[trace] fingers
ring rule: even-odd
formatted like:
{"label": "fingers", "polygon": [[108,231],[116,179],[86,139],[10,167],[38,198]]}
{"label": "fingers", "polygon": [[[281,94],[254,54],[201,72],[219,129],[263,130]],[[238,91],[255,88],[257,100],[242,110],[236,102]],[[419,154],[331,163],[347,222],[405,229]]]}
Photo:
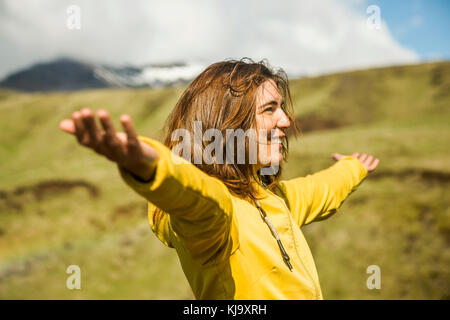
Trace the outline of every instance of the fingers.
{"label": "fingers", "polygon": [[367,158],[367,154],[363,153],[360,157],[359,160],[364,164]]}
{"label": "fingers", "polygon": [[128,151],[131,156],[140,156],[142,151],[138,140],[136,131],[133,124],[130,116],[125,114],[120,117],[120,119],[121,123],[127,135],[127,145]]}
{"label": "fingers", "polygon": [[[380,162],[378,158],[375,158],[371,155],[364,153],[360,155],[360,153],[358,152],[354,152],[351,156],[359,160],[366,168],[368,172],[375,170],[379,163]],[[345,157],[345,156],[338,153],[336,153],[332,155],[334,159],[338,161],[339,160]]]}
{"label": "fingers", "polygon": [[333,155],[332,153],[332,158],[337,161],[338,161],[343,158],[343,155],[342,155],[338,153],[334,153]]}
{"label": "fingers", "polygon": [[[72,114],[72,120],[63,120],[60,124],[60,128],[65,131],[75,134],[76,137],[79,143],[84,146],[90,148],[99,153],[105,154],[103,145],[102,140],[103,133],[97,126],[95,122],[95,118],[93,112],[88,108],[84,108],[80,111],[74,111]],[[70,125],[68,121],[71,121]]]}
{"label": "fingers", "polygon": [[101,133],[96,124],[93,112],[90,108],[83,108],[81,111],[82,118],[82,122],[87,132],[88,138],[88,146],[92,148],[97,151],[99,151],[101,139]]}
{"label": "fingers", "polygon": [[88,142],[89,137],[83,123],[81,113],[78,111],[76,111],[72,113],[72,118],[75,128],[75,134],[77,139],[80,144],[87,146],[89,141]]}
{"label": "fingers", "polygon": [[101,126],[97,126],[94,113],[90,108],[83,108],[82,110],[73,112],[72,119],[65,119],[60,122],[60,129],[69,133],[75,134],[79,143],[92,149],[112,161],[122,164],[134,165],[142,162],[142,155],[144,154],[135,129],[130,116],[126,115],[122,115],[120,119],[122,125],[126,133],[116,131],[109,114],[106,110],[102,109],[98,110],[96,114],[100,120]]}
{"label": "fingers", "polygon": [[373,163],[369,166],[368,170],[369,172],[375,170],[375,169],[378,165],[379,164],[379,160],[380,159],[376,158]]}
{"label": "fingers", "polygon": [[379,163],[379,159],[377,158],[373,159],[375,158],[371,155],[366,154],[364,153],[358,158],[358,155],[360,153],[355,152],[352,156],[356,157],[364,165],[368,171],[369,172],[373,171],[378,165]]}
{"label": "fingers", "polygon": [[75,125],[72,119],[63,119],[59,124],[60,129],[63,131],[71,134],[75,134]]}
{"label": "fingers", "polygon": [[113,156],[113,157],[118,158],[123,157],[125,151],[122,143],[117,137],[117,133],[108,112],[102,109],[97,111],[97,115],[105,131],[103,138],[104,145]]}

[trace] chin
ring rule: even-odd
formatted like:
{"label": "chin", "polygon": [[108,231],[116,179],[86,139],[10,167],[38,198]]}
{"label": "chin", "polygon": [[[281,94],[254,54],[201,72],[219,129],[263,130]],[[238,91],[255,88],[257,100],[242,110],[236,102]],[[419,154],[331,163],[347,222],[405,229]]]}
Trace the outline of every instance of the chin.
{"label": "chin", "polygon": [[265,156],[263,159],[266,161],[259,163],[264,163],[263,167],[279,164],[283,161],[283,155],[280,153],[278,153],[272,156],[272,155]]}
{"label": "chin", "polygon": [[283,160],[283,155],[280,153],[271,157],[271,164],[281,164],[281,163]]}

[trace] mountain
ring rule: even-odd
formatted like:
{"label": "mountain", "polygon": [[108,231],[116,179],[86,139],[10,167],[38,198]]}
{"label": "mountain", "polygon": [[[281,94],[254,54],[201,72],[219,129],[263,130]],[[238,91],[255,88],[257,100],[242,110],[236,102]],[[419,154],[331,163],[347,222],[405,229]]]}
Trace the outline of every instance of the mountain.
{"label": "mountain", "polygon": [[13,73],[0,82],[0,87],[17,90],[30,92],[43,91],[70,91],[94,88],[135,87],[155,87],[168,86],[176,84],[185,84],[194,78],[204,67],[199,65],[181,63],[161,64],[151,64],[138,67],[132,66],[116,67],[100,64],[85,62],[68,58],[60,58],[53,61],[36,64],[26,69]]}

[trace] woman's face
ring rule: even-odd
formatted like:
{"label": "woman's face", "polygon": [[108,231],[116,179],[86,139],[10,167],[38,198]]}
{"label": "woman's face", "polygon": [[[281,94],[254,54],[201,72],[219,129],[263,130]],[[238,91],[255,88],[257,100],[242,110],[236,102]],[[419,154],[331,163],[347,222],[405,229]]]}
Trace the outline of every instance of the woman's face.
{"label": "woman's face", "polygon": [[[274,81],[270,79],[263,83],[257,90],[256,109],[256,117],[257,129],[258,131],[266,129],[267,137],[259,137],[258,167],[262,167],[280,163],[283,159],[281,142],[284,137],[286,129],[290,127],[290,120],[282,108],[284,102]],[[263,144],[267,144],[267,147],[260,148]]]}

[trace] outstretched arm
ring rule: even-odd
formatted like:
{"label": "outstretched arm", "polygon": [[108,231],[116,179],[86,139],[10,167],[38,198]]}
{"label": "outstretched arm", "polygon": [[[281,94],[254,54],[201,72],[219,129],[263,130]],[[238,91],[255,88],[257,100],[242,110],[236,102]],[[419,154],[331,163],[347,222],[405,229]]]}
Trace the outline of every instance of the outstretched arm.
{"label": "outstretched arm", "polygon": [[[358,152],[353,153],[351,156],[359,160],[369,173],[375,170],[379,163],[379,159],[377,158],[373,159],[375,158],[371,155],[368,155],[364,153],[360,156]],[[338,161],[346,157],[347,156],[337,153],[335,153],[331,156],[337,161]]]}
{"label": "outstretched arm", "polygon": [[351,156],[347,156],[336,153],[332,156],[337,161],[333,166],[310,175],[280,182],[281,189],[292,214],[296,222],[300,226],[316,221],[325,219],[335,213],[345,200],[359,185],[366,177],[368,173],[374,170],[378,165],[379,159],[373,160],[373,156],[368,156],[364,154],[355,153]]}
{"label": "outstretched arm", "polygon": [[126,115],[121,115],[121,122],[125,133],[115,131],[108,114],[104,109],[97,112],[104,130],[100,130],[96,125],[93,113],[90,109],[85,109],[73,113],[72,118],[61,121],[60,128],[64,131],[75,135],[80,143],[112,161],[118,164],[121,176],[124,180],[134,191],[159,208],[170,215],[170,226],[183,246],[193,258],[202,263],[223,258],[237,246],[237,237],[231,237],[234,231],[232,227],[233,203],[231,195],[225,185],[219,180],[208,175],[184,159],[172,154],[171,150],[161,143],[153,139],[137,136],[130,117]]}
{"label": "outstretched arm", "polygon": [[125,114],[120,117],[121,123],[125,132],[116,132],[108,112],[102,109],[97,111],[97,115],[102,125],[104,130],[100,129],[96,124],[94,114],[90,108],[83,108],[82,110],[73,112],[72,119],[65,119],[60,122],[60,129],[68,133],[75,135],[80,144],[90,149],[116,163],[121,167],[139,177],[143,180],[149,180],[153,177],[155,169],[155,164],[158,157],[157,151],[146,143],[139,141],[130,116]]}

